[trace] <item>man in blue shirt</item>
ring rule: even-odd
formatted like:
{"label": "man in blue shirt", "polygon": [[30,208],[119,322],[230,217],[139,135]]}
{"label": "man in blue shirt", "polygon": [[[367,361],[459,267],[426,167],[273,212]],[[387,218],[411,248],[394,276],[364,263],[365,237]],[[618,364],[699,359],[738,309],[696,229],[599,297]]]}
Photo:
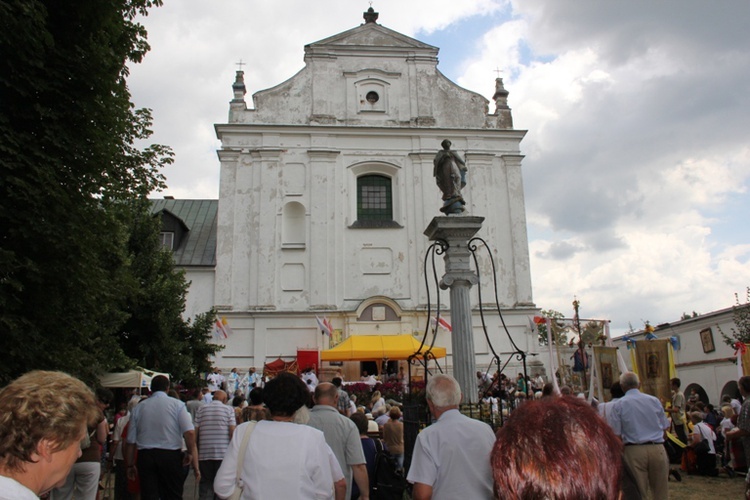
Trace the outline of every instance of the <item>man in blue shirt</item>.
{"label": "man in blue shirt", "polygon": [[643,497],[647,496],[649,489],[651,490],[651,498],[657,499],[668,498],[668,480],[669,468],[668,459],[664,446],[664,431],[670,427],[661,403],[657,398],[639,391],[640,381],[636,373],[626,372],[620,376],[620,385],[626,395],[612,404],[609,422],[616,434],[621,437],[624,444],[623,458],[633,475]]}
{"label": "man in blue shirt", "polygon": [[[152,378],[151,387],[152,395],[135,407],[130,419],[127,440],[130,445],[127,449],[125,459],[129,477],[134,479],[136,466],[140,480],[142,500],[181,500],[183,496],[182,441],[184,436],[197,482],[200,478],[195,432],[191,417],[184,403],[167,395],[170,384],[168,378],[162,375]],[[134,448],[137,444],[138,454],[137,465],[134,461]]]}

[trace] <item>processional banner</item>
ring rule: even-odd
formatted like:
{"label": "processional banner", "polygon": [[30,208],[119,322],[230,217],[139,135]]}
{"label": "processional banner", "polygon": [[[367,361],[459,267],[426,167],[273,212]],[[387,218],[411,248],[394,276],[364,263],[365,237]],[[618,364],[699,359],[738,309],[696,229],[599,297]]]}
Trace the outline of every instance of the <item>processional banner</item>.
{"label": "processional banner", "polygon": [[741,356],[740,363],[741,361],[742,369],[740,371],[742,376],[746,376],[750,375],[750,351],[744,343],[738,348],[738,352]]}
{"label": "processional banner", "polygon": [[598,346],[593,346],[593,352],[596,372],[598,376],[596,382],[599,396],[602,401],[607,402],[612,399],[610,389],[613,383],[618,380],[621,373],[618,363],[618,351],[616,347]]}
{"label": "processional banner", "polygon": [[654,340],[646,340],[638,342],[635,349],[638,373],[641,383],[641,392],[650,394],[656,397],[663,403],[671,400],[670,371],[670,362],[669,355],[670,341],[667,339],[658,339]]}

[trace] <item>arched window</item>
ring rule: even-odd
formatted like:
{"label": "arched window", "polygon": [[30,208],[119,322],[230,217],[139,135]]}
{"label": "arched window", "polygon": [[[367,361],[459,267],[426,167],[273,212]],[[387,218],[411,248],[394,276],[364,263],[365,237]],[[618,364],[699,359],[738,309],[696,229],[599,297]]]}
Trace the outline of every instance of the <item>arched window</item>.
{"label": "arched window", "polygon": [[393,207],[391,178],[380,175],[364,175],[357,178],[357,221],[393,221]]}

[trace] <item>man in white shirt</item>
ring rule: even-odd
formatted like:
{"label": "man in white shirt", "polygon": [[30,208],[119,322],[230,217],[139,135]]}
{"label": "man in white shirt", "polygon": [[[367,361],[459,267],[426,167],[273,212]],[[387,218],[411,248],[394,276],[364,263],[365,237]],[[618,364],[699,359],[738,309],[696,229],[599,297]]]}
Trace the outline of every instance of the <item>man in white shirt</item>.
{"label": "man in white shirt", "polygon": [[490,426],[483,422],[468,418],[457,410],[462,398],[460,387],[455,379],[448,375],[438,375],[429,379],[426,389],[427,401],[431,413],[437,421],[418,434],[407,479],[413,486],[413,500],[466,499],[479,500],[493,498],[493,479],[490,463],[490,456],[495,440],[495,436]]}
{"label": "man in white shirt", "polygon": [[221,389],[225,386],[226,379],[222,374],[219,368],[215,367],[213,372],[207,376],[207,380],[208,388],[211,394]]}

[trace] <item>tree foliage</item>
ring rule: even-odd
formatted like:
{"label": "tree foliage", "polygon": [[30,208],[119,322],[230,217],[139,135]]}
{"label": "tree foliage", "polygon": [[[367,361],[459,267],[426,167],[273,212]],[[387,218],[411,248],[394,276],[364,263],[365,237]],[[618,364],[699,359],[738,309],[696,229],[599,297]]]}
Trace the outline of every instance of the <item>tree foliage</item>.
{"label": "tree foliage", "polygon": [[209,371],[211,367],[208,358],[221,347],[211,342],[211,334],[215,316],[213,310],[199,315],[191,321],[185,321],[182,316],[188,284],[183,271],[175,271],[171,252],[162,247],[159,240],[160,219],[150,214],[148,200],[141,200],[124,212],[129,216],[130,236],[128,243],[129,271],[128,279],[124,286],[126,299],[125,309],[128,313],[128,318],[118,332],[120,343],[128,357],[147,368],[170,373],[176,380],[182,380],[185,385],[195,386],[201,379],[198,373]]}
{"label": "tree foliage", "polygon": [[750,344],[750,287],[746,287],[745,303],[741,303],[739,299],[739,295],[735,293],[735,304],[733,307],[733,319],[735,326],[730,329],[731,336],[728,335],[719,328],[719,330],[726,344],[731,345],[738,341],[746,344]]}
{"label": "tree foliage", "polygon": [[[541,313],[542,317],[549,318],[551,319],[552,333],[552,341],[554,345],[563,345],[568,343],[568,325],[563,321],[564,315],[558,311],[549,309],[551,310],[542,310]],[[542,323],[537,325],[539,345],[548,345],[548,336],[546,323]]]}
{"label": "tree foliage", "polygon": [[[144,200],[148,193],[163,187],[162,167],[172,162],[171,149],[157,144],[143,148],[135,146],[150,136],[151,112],[133,107],[126,83],[129,63],[138,63],[148,49],[145,29],[134,20],[136,15],[146,15],[149,8],[160,5],[160,0],[83,0],[71,3],[49,0],[1,0],[0,5],[0,225],[0,349],[4,358],[0,366],[0,384],[30,369],[62,369],[92,382],[103,371],[132,364],[128,346],[120,341],[121,327],[140,313],[133,305],[133,294],[145,299],[136,279],[140,270],[133,250],[130,220],[139,212],[130,202]],[[184,298],[184,289],[166,279],[156,291]],[[166,257],[159,270],[167,274]],[[170,320],[164,312],[163,328]],[[183,338],[195,334],[185,331]]]}

